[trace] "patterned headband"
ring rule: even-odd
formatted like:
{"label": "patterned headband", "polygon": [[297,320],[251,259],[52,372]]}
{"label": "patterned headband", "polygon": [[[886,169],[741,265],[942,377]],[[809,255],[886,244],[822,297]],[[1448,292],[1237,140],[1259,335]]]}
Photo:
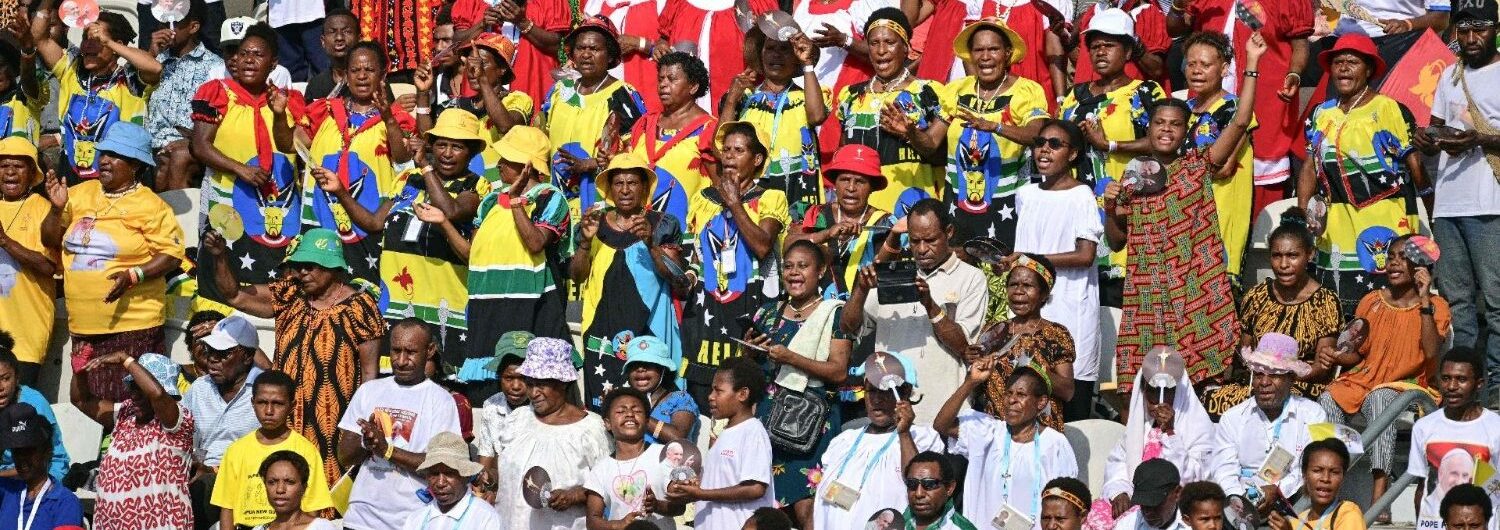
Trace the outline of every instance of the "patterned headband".
{"label": "patterned headband", "polygon": [[865,33],[868,34],[877,28],[884,28],[889,29],[900,37],[903,42],[911,42],[907,30],[900,24],[894,20],[882,18],[871,22]]}
{"label": "patterned headband", "polygon": [[1038,274],[1049,289],[1054,285],[1054,275],[1050,272],[1038,261],[1030,257],[1023,254],[1014,263],[1012,270],[1016,268],[1026,268]]}
{"label": "patterned headband", "polygon": [[1075,495],[1058,487],[1052,487],[1044,491],[1042,497],[1044,499],[1050,497],[1062,499],[1075,507],[1081,512],[1086,511],[1086,507],[1081,499]]}

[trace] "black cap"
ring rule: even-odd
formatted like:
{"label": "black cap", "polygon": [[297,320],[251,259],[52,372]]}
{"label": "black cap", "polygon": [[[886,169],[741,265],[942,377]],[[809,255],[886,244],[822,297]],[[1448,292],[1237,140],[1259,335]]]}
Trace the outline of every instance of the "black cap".
{"label": "black cap", "polygon": [[1495,21],[1500,18],[1500,8],[1495,0],[1453,0],[1451,4],[1451,20],[1455,24],[1463,20],[1473,19],[1489,21]]}
{"label": "black cap", "polygon": [[35,410],[32,405],[25,403],[16,403],[0,410],[0,449],[10,450],[14,449],[48,447],[48,437],[51,427],[50,423]]}
{"label": "black cap", "polygon": [[1140,463],[1135,470],[1133,480],[1133,493],[1131,500],[1134,505],[1146,507],[1154,507],[1159,506],[1166,501],[1171,492],[1179,485],[1180,477],[1179,472],[1174,464],[1166,460],[1155,458]]}

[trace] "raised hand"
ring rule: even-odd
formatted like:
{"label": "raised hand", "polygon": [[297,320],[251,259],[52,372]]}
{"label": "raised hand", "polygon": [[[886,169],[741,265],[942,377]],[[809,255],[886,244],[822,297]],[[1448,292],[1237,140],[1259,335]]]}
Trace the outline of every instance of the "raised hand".
{"label": "raised hand", "polygon": [[346,191],[346,188],[340,177],[335,173],[323,167],[316,167],[311,170],[312,175],[316,182],[319,188],[327,194],[336,196],[341,192]]}
{"label": "raised hand", "polygon": [[69,190],[62,178],[58,176],[55,171],[48,169],[45,179],[45,185],[46,195],[50,203],[56,208],[61,209],[65,207],[68,200]]}

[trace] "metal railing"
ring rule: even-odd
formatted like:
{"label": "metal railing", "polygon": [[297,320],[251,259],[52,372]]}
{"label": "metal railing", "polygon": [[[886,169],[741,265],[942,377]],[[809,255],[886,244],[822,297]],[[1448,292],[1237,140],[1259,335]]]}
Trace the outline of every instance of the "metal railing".
{"label": "metal railing", "polygon": [[[1409,390],[1400,393],[1380,415],[1368,421],[1365,430],[1360,433],[1362,441],[1375,439],[1387,429],[1393,427],[1394,422],[1414,404],[1418,404],[1430,411],[1436,409],[1436,404],[1426,392],[1418,390]],[[1365,525],[1368,526],[1374,523],[1379,514],[1385,511],[1405,489],[1411,486],[1418,478],[1408,473],[1404,473],[1393,482],[1380,499],[1373,499],[1371,505],[1364,512]],[[1311,501],[1304,495],[1296,505],[1297,512],[1307,509]],[[1350,469],[1365,455],[1362,453],[1353,457],[1348,465]]]}

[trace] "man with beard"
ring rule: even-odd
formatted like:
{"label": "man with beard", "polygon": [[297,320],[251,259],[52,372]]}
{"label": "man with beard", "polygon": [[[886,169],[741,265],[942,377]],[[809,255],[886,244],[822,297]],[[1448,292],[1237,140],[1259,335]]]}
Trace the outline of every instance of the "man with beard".
{"label": "man with beard", "polygon": [[907,491],[908,507],[903,515],[908,527],[923,530],[972,530],[977,527],[957,511],[951,499],[956,486],[956,470],[946,455],[932,451],[925,451],[914,456],[905,467],[904,478]]}
{"label": "man with beard", "polygon": [[[1472,481],[1474,469],[1481,460],[1494,464],[1500,451],[1500,415],[1483,407],[1477,400],[1479,389],[1483,382],[1484,362],[1479,353],[1469,348],[1455,347],[1443,356],[1438,366],[1436,380],[1431,383],[1440,392],[1439,410],[1418,420],[1412,427],[1408,473],[1423,480],[1418,515],[1418,529],[1436,530],[1443,527],[1441,500],[1453,487]],[[1500,521],[1489,519],[1489,530],[1500,528]]]}
{"label": "man with beard", "polygon": [[[1458,43],[1461,62],[1444,69],[1434,95],[1431,127],[1415,129],[1412,141],[1425,155],[1438,157],[1433,180],[1436,191],[1432,210],[1434,238],[1445,252],[1435,271],[1437,286],[1448,300],[1453,316],[1454,346],[1476,347],[1483,327],[1492,335],[1500,332],[1500,269],[1484,261],[1500,249],[1500,185],[1493,176],[1500,173],[1500,132],[1495,125],[1500,118],[1500,93],[1484,89],[1500,83],[1500,58],[1496,54],[1497,4],[1495,0],[1456,0],[1453,5],[1454,40]],[[1487,398],[1493,401],[1500,377],[1500,341],[1491,341],[1484,352],[1489,371],[1485,388]]]}

